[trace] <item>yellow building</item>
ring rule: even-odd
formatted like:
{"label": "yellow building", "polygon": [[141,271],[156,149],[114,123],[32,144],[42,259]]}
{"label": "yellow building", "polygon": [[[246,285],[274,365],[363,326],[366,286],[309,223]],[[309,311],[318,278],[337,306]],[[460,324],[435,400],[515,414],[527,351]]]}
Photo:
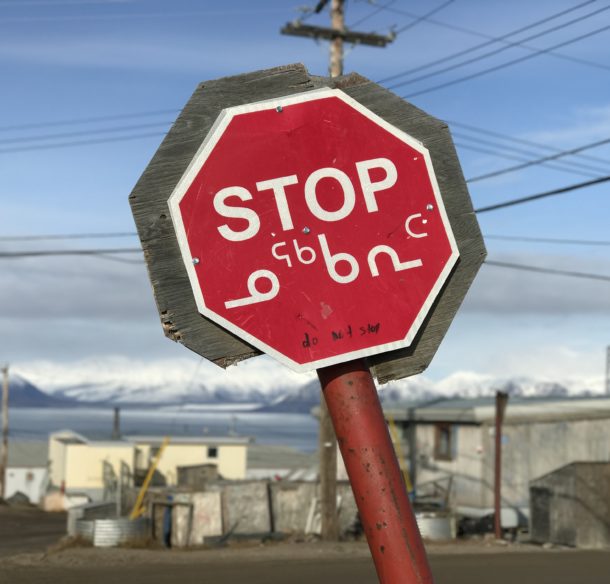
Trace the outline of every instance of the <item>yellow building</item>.
{"label": "yellow building", "polygon": [[[166,447],[156,469],[164,476],[167,485],[177,485],[177,467],[207,464],[216,464],[219,475],[226,479],[244,479],[246,475],[247,449],[248,439],[229,437],[221,438],[173,437]],[[135,446],[135,454],[134,467],[138,470],[147,469],[159,450],[163,441],[163,437],[153,436],[128,436],[124,439]]]}
{"label": "yellow building", "polygon": [[[98,441],[89,439],[73,431],[66,430],[53,433],[49,436],[49,475],[51,484],[70,493],[85,493],[94,500],[101,498],[104,488],[104,472],[120,477],[122,467],[132,476],[145,472],[158,452],[164,437],[154,436],[128,436],[118,440]],[[178,467],[206,464],[216,464],[219,475],[226,479],[245,479],[249,438],[207,437],[172,437],[159,462],[157,470],[168,486],[177,485]]]}

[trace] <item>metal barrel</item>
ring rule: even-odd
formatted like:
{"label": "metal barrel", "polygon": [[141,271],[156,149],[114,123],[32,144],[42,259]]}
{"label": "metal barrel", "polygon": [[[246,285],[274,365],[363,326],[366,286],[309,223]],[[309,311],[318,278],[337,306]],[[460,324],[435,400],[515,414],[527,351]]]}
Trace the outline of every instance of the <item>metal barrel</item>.
{"label": "metal barrel", "polygon": [[127,518],[121,518],[117,519],[99,519],[95,520],[95,524],[93,542],[95,547],[111,547],[134,540],[146,538],[149,533],[150,521],[146,518],[139,518],[135,520],[131,520]]}
{"label": "metal barrel", "polygon": [[450,540],[455,538],[455,518],[448,514],[444,513],[423,512],[415,514],[416,519],[422,538],[433,541]]}
{"label": "metal barrel", "polygon": [[78,519],[74,522],[74,535],[82,538],[88,541],[93,541],[94,533],[94,520]]}
{"label": "metal barrel", "polygon": [[139,518],[135,520],[131,520],[126,518],[112,519],[76,520],[76,534],[92,542],[95,547],[113,547],[133,540],[144,539],[149,535],[150,529],[150,520],[147,518]]}

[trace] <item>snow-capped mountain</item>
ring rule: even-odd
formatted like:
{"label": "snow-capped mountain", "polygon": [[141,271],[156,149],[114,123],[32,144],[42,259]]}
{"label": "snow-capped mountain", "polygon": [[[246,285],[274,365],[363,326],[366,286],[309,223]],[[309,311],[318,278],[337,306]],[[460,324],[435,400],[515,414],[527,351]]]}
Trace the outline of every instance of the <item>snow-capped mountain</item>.
{"label": "snow-capped mountain", "polygon": [[264,357],[243,362],[224,370],[204,360],[198,361],[184,359],[150,362],[135,361],[123,358],[114,357],[95,360],[91,359],[69,364],[53,362],[32,362],[14,366],[15,371],[45,392],[55,397],[75,399],[82,403],[135,403],[153,405],[187,403],[244,403],[271,404],[315,379],[315,374],[306,375],[298,374],[277,365]]}
{"label": "snow-capped mountain", "polygon": [[[294,373],[266,357],[258,357],[223,370],[207,362],[184,359],[152,362],[135,361],[122,358],[107,358],[70,363],[32,362],[13,367],[12,372],[54,402],[40,405],[57,405],[61,403],[76,402],[82,404],[137,404],[151,406],[173,404],[255,404],[270,412],[307,411],[319,401],[319,386],[315,373],[305,374]],[[603,378],[581,378],[559,379],[524,377],[502,377],[470,372],[456,372],[439,381],[433,381],[421,375],[386,384],[379,389],[383,401],[388,402],[429,400],[440,397],[468,397],[491,396],[499,389],[515,396],[562,396],[603,394]]]}
{"label": "snow-capped mountain", "polygon": [[50,395],[42,391],[26,379],[17,374],[11,374],[9,378],[9,406],[14,407],[69,407],[78,403],[66,398],[58,397]]}
{"label": "snow-capped mountain", "polygon": [[454,373],[435,383],[421,376],[391,382],[381,389],[381,395],[387,400],[394,401],[428,399],[433,399],[437,397],[454,397],[471,398],[487,396],[493,396],[496,391],[503,391],[513,396],[530,397],[551,397],[600,395],[604,392],[602,377],[554,379],[542,377],[537,378],[524,376],[509,377],[461,371]]}

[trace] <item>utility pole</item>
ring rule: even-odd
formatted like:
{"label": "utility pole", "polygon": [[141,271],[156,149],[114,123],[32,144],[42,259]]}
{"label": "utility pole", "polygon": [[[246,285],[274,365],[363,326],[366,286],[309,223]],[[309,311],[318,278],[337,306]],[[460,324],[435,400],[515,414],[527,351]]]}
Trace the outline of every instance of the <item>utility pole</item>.
{"label": "utility pole", "polygon": [[[298,21],[286,24],[281,30],[282,34],[330,41],[329,72],[331,77],[343,76],[344,50],[344,42],[382,47],[395,40],[393,35],[386,36],[345,30],[345,0],[330,0],[330,12],[331,28],[304,25]],[[323,540],[334,541],[338,539],[339,529],[336,502],[337,487],[336,483],[337,467],[337,446],[335,433],[325,399],[321,399],[320,406],[319,437],[318,443],[320,490],[321,536]],[[313,11],[318,14],[325,8],[329,0],[320,0]]]}
{"label": "utility pole", "polygon": [[320,406],[319,435],[318,453],[319,457],[320,504],[321,526],[321,538],[326,541],[337,541],[339,534],[339,529],[336,500],[337,492],[337,483],[336,479],[337,469],[337,448],[336,437],[332,422],[325,399],[321,395]]}
{"label": "utility pole", "polygon": [[416,411],[415,406],[408,409],[408,417],[409,423],[407,427],[407,436],[409,447],[409,473],[412,486],[412,497],[414,501],[416,495],[417,475],[417,440]]}
{"label": "utility pole", "polygon": [[0,479],[1,483],[0,494],[0,500],[4,500],[6,491],[6,473],[8,462],[8,436],[9,420],[8,416],[9,398],[9,367],[7,363],[2,369],[3,380],[2,389],[2,449],[0,455]]}
{"label": "utility pole", "polygon": [[[337,35],[330,41],[330,56],[329,73],[331,77],[336,77],[343,74],[344,48],[344,40],[342,36]],[[331,27],[334,31],[345,32],[344,4],[344,0],[331,0],[331,7],[330,11],[331,17]]]}
{"label": "utility pole", "polygon": [[495,536],[497,540],[502,539],[501,512],[501,462],[502,440],[502,426],[506,407],[508,400],[508,394],[500,391],[496,391],[495,426],[495,456],[494,479],[494,520]]}
{"label": "utility pole", "polygon": [[[343,74],[343,48],[344,42],[356,45],[365,45],[379,47],[385,47],[394,40],[395,34],[382,35],[352,31],[346,28],[344,16],[345,10],[345,0],[330,0],[330,5],[331,27],[321,27],[302,24],[299,20],[285,25],[280,32],[286,35],[326,40],[330,41],[330,61],[329,70],[331,78]],[[329,0],[320,0],[313,11],[318,14],[325,8]]]}
{"label": "utility pole", "polygon": [[606,364],[605,387],[605,391],[606,395],[610,395],[610,346],[607,346],[606,357]]}
{"label": "utility pole", "polygon": [[120,407],[114,407],[113,422],[112,440],[118,440],[121,438],[120,419]]}

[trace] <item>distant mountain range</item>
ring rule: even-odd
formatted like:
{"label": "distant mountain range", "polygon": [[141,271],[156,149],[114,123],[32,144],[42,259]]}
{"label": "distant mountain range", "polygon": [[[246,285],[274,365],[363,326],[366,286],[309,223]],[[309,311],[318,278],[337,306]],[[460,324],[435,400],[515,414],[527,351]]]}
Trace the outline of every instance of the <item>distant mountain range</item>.
{"label": "distant mountain range", "polygon": [[44,392],[28,381],[19,375],[11,375],[9,383],[9,407],[77,407],[80,403],[76,400],[59,396],[57,397]]}
{"label": "distant mountain range", "polygon": [[[172,405],[206,405],[232,404],[237,408],[255,409],[268,412],[308,412],[319,403],[319,384],[315,374],[297,374],[265,358],[254,359],[225,370],[203,361],[198,364],[188,360],[176,360],[147,363],[118,358],[107,358],[68,364],[40,362],[17,365],[11,370],[10,385],[10,404],[15,407],[69,407],[121,405],[125,406],[152,407]],[[386,384],[379,390],[383,402],[423,401],[440,397],[476,397],[493,395],[497,389],[517,397],[596,395],[603,393],[603,382],[602,378],[552,380],[527,377],[500,377],[468,372],[457,372],[435,383],[422,375]]]}

